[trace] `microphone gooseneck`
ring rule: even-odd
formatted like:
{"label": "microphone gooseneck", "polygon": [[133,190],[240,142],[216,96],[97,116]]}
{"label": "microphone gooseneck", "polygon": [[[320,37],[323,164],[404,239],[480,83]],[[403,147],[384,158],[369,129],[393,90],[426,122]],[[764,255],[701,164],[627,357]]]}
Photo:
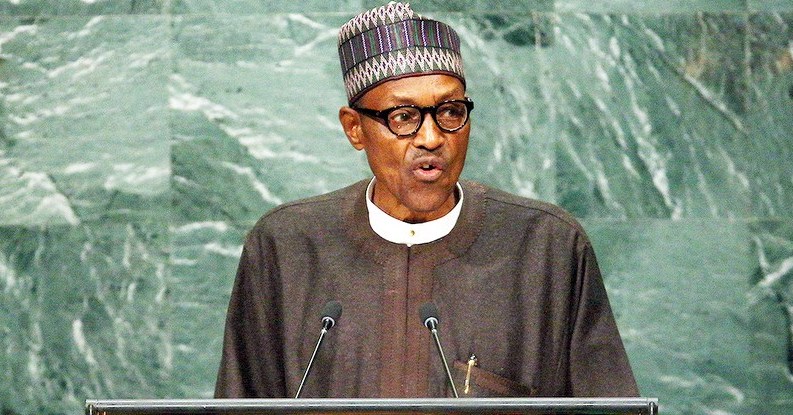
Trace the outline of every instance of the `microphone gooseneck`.
{"label": "microphone gooseneck", "polygon": [[309,361],[295,396],[296,399],[298,399],[303,388],[325,335],[336,323],[342,313],[342,307],[339,301],[333,300],[327,303],[323,309],[321,318],[322,326],[319,337],[311,357]]}
{"label": "microphone gooseneck", "polygon": [[439,339],[438,330],[439,320],[437,307],[432,303],[429,302],[422,305],[419,310],[420,317],[423,325],[429,329],[433,338],[444,368],[448,382],[452,389],[455,398],[459,398],[459,396],[456,388],[444,353]]}

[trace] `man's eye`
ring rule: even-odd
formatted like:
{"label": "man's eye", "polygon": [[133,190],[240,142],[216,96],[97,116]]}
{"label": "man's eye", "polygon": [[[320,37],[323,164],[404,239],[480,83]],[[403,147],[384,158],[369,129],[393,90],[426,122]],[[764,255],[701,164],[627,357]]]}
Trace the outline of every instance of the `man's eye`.
{"label": "man's eye", "polygon": [[411,111],[405,110],[397,110],[390,113],[389,119],[394,122],[400,123],[404,123],[413,121],[415,117],[414,116]]}
{"label": "man's eye", "polygon": [[439,111],[438,116],[445,118],[463,118],[465,115],[465,111],[464,107],[462,108],[452,105],[441,107]]}

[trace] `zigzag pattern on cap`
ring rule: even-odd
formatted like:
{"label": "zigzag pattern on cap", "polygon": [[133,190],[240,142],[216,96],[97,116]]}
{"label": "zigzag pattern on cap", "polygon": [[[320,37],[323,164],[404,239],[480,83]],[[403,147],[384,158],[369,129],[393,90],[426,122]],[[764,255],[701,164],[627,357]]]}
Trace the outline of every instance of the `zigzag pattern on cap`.
{"label": "zigzag pattern on cap", "polygon": [[346,73],[344,77],[349,102],[353,102],[363,90],[385,79],[408,74],[438,71],[450,73],[461,78],[463,77],[463,68],[459,54],[452,50],[439,48],[415,47],[408,49],[386,53],[363,62]]}
{"label": "zigzag pattern on cap", "polygon": [[393,1],[385,6],[377,7],[356,16],[341,27],[339,33],[338,44],[340,45],[355,36],[373,28],[382,25],[390,24],[411,18],[421,19],[421,16],[413,12],[409,4],[398,3]]}

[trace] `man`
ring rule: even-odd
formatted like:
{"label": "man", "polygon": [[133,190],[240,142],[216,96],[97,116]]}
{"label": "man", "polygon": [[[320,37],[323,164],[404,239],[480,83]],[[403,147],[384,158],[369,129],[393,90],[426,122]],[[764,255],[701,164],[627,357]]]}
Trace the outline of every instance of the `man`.
{"label": "man", "polygon": [[469,181],[458,182],[465,160],[474,103],[466,96],[458,36],[448,25],[416,15],[407,5],[392,3],[358,15],[340,29],[339,51],[349,103],[339,111],[339,119],[353,148],[364,151],[375,177],[325,195],[283,205],[266,214],[247,236],[229,308],[222,360],[216,388],[216,397],[293,397],[315,344],[321,310],[328,300],[339,300],[345,315],[327,336],[301,397],[443,397],[452,394],[429,334],[417,314],[426,301],[436,304],[441,313],[440,333],[460,396],[635,396],[638,392],[610,307],[590,242],[578,222],[556,206],[507,194]]}

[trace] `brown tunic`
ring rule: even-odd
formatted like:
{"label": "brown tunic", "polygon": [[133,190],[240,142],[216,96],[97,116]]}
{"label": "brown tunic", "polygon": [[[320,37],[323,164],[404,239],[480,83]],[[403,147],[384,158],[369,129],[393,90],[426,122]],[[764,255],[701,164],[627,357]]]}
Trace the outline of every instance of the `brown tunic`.
{"label": "brown tunic", "polygon": [[336,327],[329,331],[301,397],[450,397],[439,357],[433,348],[429,331],[421,324],[417,309],[424,303],[432,300],[440,310],[440,338],[461,393],[470,354],[476,354],[479,365],[472,370],[470,396],[636,396],[638,392],[607,298],[592,248],[581,226],[570,216],[556,206],[512,195],[471,182],[462,182],[466,197],[458,223],[448,236],[434,242],[409,247],[384,241],[369,227],[365,200],[366,180],[326,195],[287,204],[267,213],[248,234],[228,310],[222,360],[216,387],[216,397],[293,397],[320,332],[320,312],[328,300],[340,300],[345,310]]}

